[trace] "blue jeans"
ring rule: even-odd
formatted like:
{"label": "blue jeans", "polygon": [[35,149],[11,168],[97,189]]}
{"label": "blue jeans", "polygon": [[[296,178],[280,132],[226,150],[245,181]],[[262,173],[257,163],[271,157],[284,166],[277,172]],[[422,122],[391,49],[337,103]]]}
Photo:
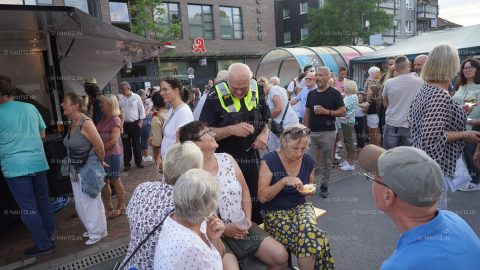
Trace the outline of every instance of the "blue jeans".
{"label": "blue jeans", "polygon": [[141,137],[141,149],[144,150],[148,149],[148,139],[150,134],[151,126],[150,124],[146,125],[144,124],[141,129],[140,133]]}
{"label": "blue jeans", "polygon": [[394,127],[387,124],[385,124],[383,134],[383,148],[388,149],[386,150],[399,146],[411,146],[412,144],[411,133],[409,129],[409,128],[398,127]]}
{"label": "blue jeans", "polygon": [[37,248],[42,249],[47,249],[52,246],[55,235],[55,218],[53,208],[49,197],[47,177],[47,172],[39,172],[39,173],[23,176],[4,179],[9,187],[12,194],[20,208],[21,219],[30,232]]}

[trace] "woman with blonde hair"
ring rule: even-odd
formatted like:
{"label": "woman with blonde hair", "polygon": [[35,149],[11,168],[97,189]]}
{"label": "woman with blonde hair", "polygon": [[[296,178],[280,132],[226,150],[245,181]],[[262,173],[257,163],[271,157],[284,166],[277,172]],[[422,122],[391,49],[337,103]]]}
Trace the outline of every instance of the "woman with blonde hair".
{"label": "woman with blonde hair", "polygon": [[87,110],[86,106],[88,98],[84,98],[74,93],[67,93],[61,104],[65,115],[71,119],[71,124],[68,132],[63,141],[67,151],[68,159],[67,168],[62,168],[62,172],[69,174],[72,182],[72,187],[76,210],[80,219],[87,231],[82,236],[90,238],[84,243],[87,245],[95,244],[103,238],[107,236],[107,231],[105,211],[100,193],[104,185],[105,172],[102,165],[106,165],[104,161],[105,155],[104,145],[100,136],[92,120],[85,115]]}
{"label": "woman with blonde hair", "polygon": [[382,102],[381,89],[381,85],[379,81],[381,76],[380,69],[374,66],[368,70],[369,77],[365,84],[365,88],[367,92],[367,102],[369,103],[369,107],[367,111],[367,124],[369,132],[370,143],[380,146],[381,139],[379,129],[379,123],[380,121],[379,114]]}
{"label": "woman with blonde hair", "polygon": [[355,81],[347,81],[344,86],[344,90],[345,94],[344,101],[347,113],[345,117],[340,117],[339,121],[342,127],[341,128],[347,153],[347,157],[345,161],[340,164],[340,169],[345,171],[346,170],[354,170],[355,168],[354,164],[355,146],[353,140],[353,135],[355,123],[355,114],[358,108],[357,85]]}
{"label": "woman with blonde hair", "polygon": [[265,229],[270,235],[282,244],[297,257],[299,268],[303,270],[309,269],[334,269],[334,261],[326,234],[319,229],[315,215],[312,203],[307,201],[306,197],[314,195],[315,191],[314,185],[315,181],[314,174],[315,160],[310,154],[306,153],[310,140],[311,131],[303,125],[297,124],[288,127],[282,134],[280,138],[280,149],[268,153],[263,156],[259,174],[258,187],[258,197],[261,203]]}
{"label": "woman with blonde hair", "polygon": [[[448,92],[448,87],[460,68],[460,63],[458,51],[450,45],[444,44],[435,47],[429,54],[421,73],[421,78],[426,82],[418,91],[416,96],[411,105],[408,119],[412,136],[412,146],[423,150],[440,165],[445,177],[445,190],[444,195],[439,203],[438,209],[447,209],[447,191],[455,191],[463,184],[467,183],[472,179],[468,175],[458,175],[457,169],[466,167],[462,157],[464,142],[480,144],[480,131],[466,131],[467,118],[466,113],[470,113],[473,107],[467,106],[460,106],[453,101]],[[475,158],[480,161],[480,154]]]}
{"label": "woman with blonde hair", "polygon": [[[120,115],[121,113],[117,99],[114,95],[108,94],[110,95],[104,95],[101,101],[101,108],[103,116],[96,127],[104,144],[105,154],[105,162],[109,166],[105,168],[107,175],[105,179],[105,185],[102,190],[102,195],[106,205],[107,212],[107,216],[111,217],[117,217],[126,211],[125,200],[124,187],[120,178],[120,165],[123,151],[118,142],[120,137],[122,126]],[[117,194],[117,207],[114,211],[111,196],[112,192],[109,184],[113,185]]]}

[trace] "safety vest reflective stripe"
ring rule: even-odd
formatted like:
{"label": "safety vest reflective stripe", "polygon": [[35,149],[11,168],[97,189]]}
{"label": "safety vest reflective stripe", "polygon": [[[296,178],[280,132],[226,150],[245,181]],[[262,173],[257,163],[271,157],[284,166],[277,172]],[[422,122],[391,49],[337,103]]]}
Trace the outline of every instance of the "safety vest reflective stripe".
{"label": "safety vest reflective stripe", "polygon": [[[230,91],[227,84],[224,82],[215,86],[221,105],[224,110],[228,112],[238,112],[241,107],[240,100],[237,98],[231,95]],[[247,95],[244,99],[245,105],[248,111],[250,111],[255,108],[259,99],[258,86],[257,81],[252,79],[249,86],[249,91]]]}

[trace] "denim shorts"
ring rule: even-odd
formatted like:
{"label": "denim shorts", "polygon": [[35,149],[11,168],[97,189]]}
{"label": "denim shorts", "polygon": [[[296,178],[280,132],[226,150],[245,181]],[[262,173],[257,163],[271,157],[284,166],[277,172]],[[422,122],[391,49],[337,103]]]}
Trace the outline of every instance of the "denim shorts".
{"label": "denim shorts", "polygon": [[141,128],[140,132],[141,140],[141,149],[144,150],[148,149],[148,140],[150,133],[151,126],[149,125],[145,125]]}
{"label": "denim shorts", "polygon": [[367,115],[367,124],[368,128],[379,128],[379,118],[377,114],[369,114],[371,115]]}
{"label": "denim shorts", "polygon": [[105,164],[106,162],[109,166],[110,167],[105,167],[105,172],[107,173],[106,178],[110,180],[112,180],[116,179],[120,177],[120,171],[121,155],[114,155],[112,156],[106,156],[105,159]]}

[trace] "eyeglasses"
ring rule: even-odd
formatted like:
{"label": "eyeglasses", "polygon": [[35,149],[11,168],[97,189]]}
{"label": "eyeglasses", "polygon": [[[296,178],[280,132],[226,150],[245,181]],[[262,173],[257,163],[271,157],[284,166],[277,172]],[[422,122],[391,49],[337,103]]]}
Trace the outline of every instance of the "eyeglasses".
{"label": "eyeglasses", "polygon": [[470,67],[464,67],[463,70],[469,70],[476,69],[476,67],[468,66]]}
{"label": "eyeglasses", "polygon": [[198,140],[203,136],[206,134],[208,134],[213,137],[215,137],[215,134],[213,130],[209,128],[207,128],[205,129],[199,133],[197,140]]}
{"label": "eyeglasses", "polygon": [[370,182],[375,182],[386,187],[390,189],[389,186],[377,180],[375,180],[373,176],[372,176],[368,173],[364,173],[364,175],[367,181]]}
{"label": "eyeglasses", "polygon": [[305,128],[295,127],[285,132],[284,136],[285,135],[289,135],[287,134],[296,135],[303,134],[307,135],[307,136],[311,134],[311,130],[309,128]]}

